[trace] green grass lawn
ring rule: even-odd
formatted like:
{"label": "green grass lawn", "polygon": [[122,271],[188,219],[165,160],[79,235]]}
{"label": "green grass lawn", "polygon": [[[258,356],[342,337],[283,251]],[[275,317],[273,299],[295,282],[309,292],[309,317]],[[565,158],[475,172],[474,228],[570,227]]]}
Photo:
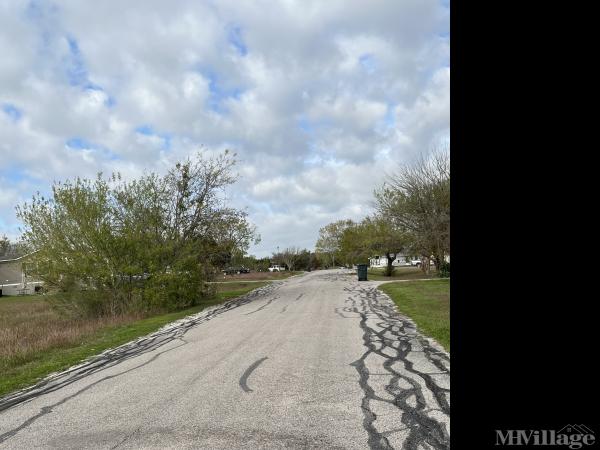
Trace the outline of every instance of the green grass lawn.
{"label": "green grass lawn", "polygon": [[380,285],[379,289],[389,295],[397,305],[399,311],[413,320],[422,333],[433,338],[443,346],[446,350],[450,352],[450,280],[416,281],[412,281],[397,283],[392,282]]}
{"label": "green grass lawn", "polygon": [[[244,294],[252,290],[269,284],[269,281],[259,283],[248,283],[219,287],[215,298],[204,301],[199,305],[183,310],[141,319],[131,318],[111,322],[89,323],[82,321],[75,324],[60,317],[51,309],[41,296],[0,297],[0,343],[3,347],[0,351],[0,397],[16,390],[33,384],[48,374],[66,369],[89,357],[153,332],[169,323]],[[19,346],[19,341],[23,341],[24,327],[32,323],[40,332],[24,337],[34,342]],[[49,339],[48,334],[57,334],[57,328],[70,328],[70,333],[61,339]]]}
{"label": "green grass lawn", "polygon": [[254,289],[271,284],[267,281],[262,282],[244,282],[222,283],[217,284],[217,296],[216,303],[220,303],[226,300],[240,296]]}
{"label": "green grass lawn", "polygon": [[367,275],[368,280],[375,281],[409,280],[435,278],[437,277],[437,272],[432,267],[430,274],[425,274],[420,268],[414,267],[395,267],[392,277],[383,276],[384,270],[383,268],[369,268]]}

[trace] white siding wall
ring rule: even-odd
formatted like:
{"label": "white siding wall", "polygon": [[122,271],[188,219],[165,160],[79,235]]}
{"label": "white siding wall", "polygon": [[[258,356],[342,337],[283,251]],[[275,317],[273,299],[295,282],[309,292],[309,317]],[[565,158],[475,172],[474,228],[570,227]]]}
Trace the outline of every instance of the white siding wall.
{"label": "white siding wall", "polygon": [[28,282],[24,287],[22,283],[14,284],[3,284],[5,285],[0,284],[0,288],[2,291],[2,295],[5,296],[26,295],[30,295],[35,293],[35,286],[39,286],[43,285],[43,282]]}
{"label": "white siding wall", "polygon": [[[370,267],[387,267],[387,257],[383,256],[377,258],[369,258]],[[407,264],[405,255],[400,255],[393,261],[392,265],[396,267],[400,266],[404,266]]]}

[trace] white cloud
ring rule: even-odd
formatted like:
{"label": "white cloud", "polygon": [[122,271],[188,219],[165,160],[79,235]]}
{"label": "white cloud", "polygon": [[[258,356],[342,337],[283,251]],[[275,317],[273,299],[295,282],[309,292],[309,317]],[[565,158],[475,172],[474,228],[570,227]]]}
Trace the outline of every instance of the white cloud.
{"label": "white cloud", "polygon": [[[104,1],[93,5],[74,0],[30,2],[5,1],[0,6],[0,132],[0,232],[16,233],[17,222],[12,208],[38,189],[47,191],[53,180],[119,171],[130,178],[150,170],[164,172],[170,165],[203,147],[211,151],[228,148],[238,152],[240,181],[227,194],[238,207],[246,207],[264,239],[253,251],[261,256],[286,245],[313,246],[319,227],[344,217],[358,219],[371,211],[372,189],[381,182],[381,174],[396,163],[408,160],[449,135],[449,72],[448,9],[435,0],[376,1],[260,1],[256,2],[183,0],[174,4],[157,0]],[[19,114],[4,113],[7,104]]]}

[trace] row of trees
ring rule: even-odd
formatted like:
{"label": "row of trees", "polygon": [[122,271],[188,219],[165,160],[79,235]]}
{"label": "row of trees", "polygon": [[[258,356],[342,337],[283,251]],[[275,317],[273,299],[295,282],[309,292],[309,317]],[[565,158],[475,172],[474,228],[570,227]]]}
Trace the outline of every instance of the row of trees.
{"label": "row of trees", "polygon": [[169,310],[190,306],[212,293],[206,281],[211,279],[217,268],[229,263],[235,255],[244,254],[251,242],[259,239],[255,229],[247,220],[246,213],[227,206],[222,191],[236,179],[232,172],[236,160],[228,151],[216,157],[206,158],[201,154],[176,165],[164,176],[150,173],[132,181],[124,181],[118,173],[105,180],[100,173],[95,180],[78,178],[73,181],[59,182],[52,185],[52,196],[48,200],[38,193],[30,202],[17,207],[17,214],[24,225],[23,240],[34,254],[30,256],[27,270],[45,282],[45,286],[59,290],[66,310],[80,314],[115,315],[130,311]]}
{"label": "row of trees", "polygon": [[271,259],[274,263],[286,266],[290,271],[299,270],[312,270],[321,267],[322,262],[315,253],[308,250],[293,246],[287,248],[280,252],[274,253]]}
{"label": "row of trees", "polygon": [[25,247],[22,243],[16,242],[11,241],[6,235],[0,236],[0,260],[7,259],[13,259],[25,255],[26,251]]}
{"label": "row of trees", "polygon": [[393,270],[392,263],[398,253],[402,253],[417,256],[423,261],[422,267],[424,271],[429,271],[429,262],[431,257],[438,272],[445,274],[449,272],[450,238],[450,166],[449,151],[441,150],[422,158],[413,164],[401,166],[397,172],[386,176],[385,183],[374,191],[376,213],[357,223],[350,220],[340,220],[321,228],[316,246],[317,253],[325,258],[332,267],[338,264],[348,265],[366,261],[375,254],[387,256],[388,265],[385,272],[389,277]]}
{"label": "row of trees", "polygon": [[388,267],[386,273],[391,274],[393,261],[396,254],[408,249],[408,235],[398,228],[393,226],[380,216],[376,215],[371,217],[367,217],[358,223],[351,220],[342,220],[331,223],[321,229],[316,246],[318,258],[326,262],[326,267],[334,267],[338,265],[350,266],[354,264],[367,262],[370,257],[376,254],[386,256],[388,260]]}
{"label": "row of trees", "polygon": [[242,266],[250,269],[253,271],[267,271],[271,264],[271,259],[268,257],[259,258],[255,256],[251,255],[243,255],[239,254],[232,257],[230,265],[236,267]]}
{"label": "row of trees", "polygon": [[243,266],[255,271],[267,271],[269,267],[273,264],[284,266],[289,270],[293,271],[312,270],[321,267],[323,263],[314,252],[296,247],[292,246],[287,248],[282,251],[273,253],[271,257],[258,258],[252,255],[236,256],[232,259],[232,266]]}

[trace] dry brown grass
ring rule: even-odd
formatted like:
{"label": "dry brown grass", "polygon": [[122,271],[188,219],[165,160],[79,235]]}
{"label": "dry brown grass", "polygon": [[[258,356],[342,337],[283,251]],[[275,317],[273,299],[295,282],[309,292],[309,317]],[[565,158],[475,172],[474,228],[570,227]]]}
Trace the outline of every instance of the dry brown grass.
{"label": "dry brown grass", "polygon": [[276,280],[288,278],[288,277],[302,273],[303,272],[298,271],[268,272],[259,272],[253,271],[246,274],[241,274],[225,275],[221,273],[216,277],[214,281],[234,281],[253,280],[257,281],[262,280]]}
{"label": "dry brown grass", "polygon": [[62,316],[54,310],[42,296],[29,296],[25,297],[0,297],[0,368],[7,367],[28,360],[33,354],[59,347],[69,346],[80,343],[82,339],[104,327],[129,323],[141,317],[132,315],[117,317],[89,319],[75,319]]}

